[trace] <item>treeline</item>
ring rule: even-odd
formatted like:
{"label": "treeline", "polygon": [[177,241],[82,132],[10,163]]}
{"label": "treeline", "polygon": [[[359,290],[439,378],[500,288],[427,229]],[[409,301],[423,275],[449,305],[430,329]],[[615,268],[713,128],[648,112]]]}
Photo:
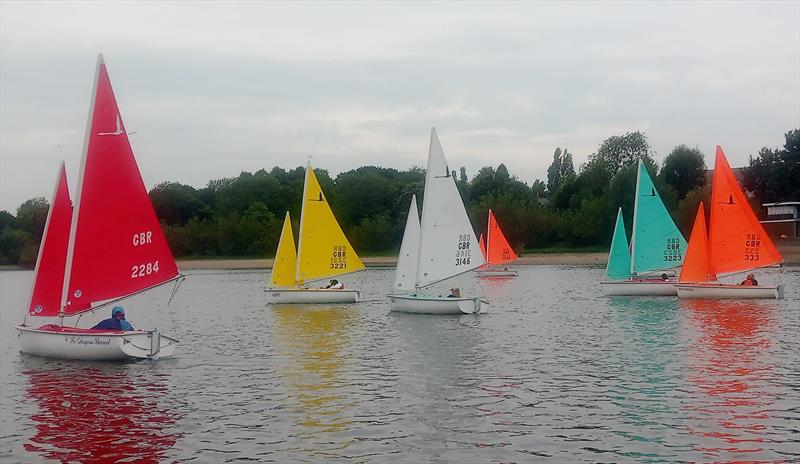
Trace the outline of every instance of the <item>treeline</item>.
{"label": "treeline", "polygon": [[[699,200],[708,201],[710,190],[706,183],[706,158],[698,148],[677,145],[658,166],[644,132],[632,132],[607,138],[577,171],[568,149],[556,148],[546,181],[536,180],[529,185],[510,173],[504,164],[483,168],[470,178],[464,167],[453,174],[477,232],[484,231],[489,207],[494,211],[510,242],[520,250],[553,246],[580,247],[609,245],[617,207],[623,207],[626,223],[630,230],[638,158],[645,162],[666,205],[687,237]],[[237,177],[213,180],[201,189],[173,182],[162,183],[150,191],[151,200],[175,255],[180,257],[271,256],[276,248],[285,212],[289,211],[297,235],[304,178],[304,167],[287,171],[276,167],[269,171],[243,172]],[[356,249],[364,254],[395,251],[399,248],[411,194],[415,193],[422,200],[425,174],[423,169],[415,167],[405,171],[367,166],[338,174],[334,180],[323,170],[316,170],[317,176],[342,227]],[[783,147],[772,149],[765,147],[753,156],[741,176],[746,189],[754,194],[751,202],[758,208],[761,202],[799,200],[800,194],[800,129],[786,133]],[[15,216],[6,211],[0,211],[0,263],[32,266],[35,262],[49,204],[44,198],[35,198],[22,203]]]}

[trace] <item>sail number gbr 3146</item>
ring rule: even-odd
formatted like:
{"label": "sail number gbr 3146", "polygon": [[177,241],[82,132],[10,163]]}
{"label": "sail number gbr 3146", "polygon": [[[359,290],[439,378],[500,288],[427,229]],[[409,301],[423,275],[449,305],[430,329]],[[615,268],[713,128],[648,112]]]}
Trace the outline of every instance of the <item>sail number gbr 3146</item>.
{"label": "sail number gbr 3146", "polygon": [[459,234],[458,245],[456,256],[456,266],[469,265],[471,256],[470,253],[471,252],[470,248],[471,234]]}

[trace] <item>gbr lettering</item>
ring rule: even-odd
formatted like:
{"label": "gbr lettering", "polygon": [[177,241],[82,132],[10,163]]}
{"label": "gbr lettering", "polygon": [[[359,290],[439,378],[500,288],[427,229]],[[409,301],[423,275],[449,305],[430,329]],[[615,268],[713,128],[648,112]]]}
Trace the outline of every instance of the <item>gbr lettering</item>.
{"label": "gbr lettering", "polygon": [[147,230],[149,231],[134,233],[132,241],[134,247],[140,246],[152,243],[152,231]]}

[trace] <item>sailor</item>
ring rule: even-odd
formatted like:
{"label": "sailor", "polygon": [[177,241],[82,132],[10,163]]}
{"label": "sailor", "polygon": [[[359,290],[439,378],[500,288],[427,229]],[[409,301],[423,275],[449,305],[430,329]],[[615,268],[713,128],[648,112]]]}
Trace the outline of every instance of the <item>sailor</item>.
{"label": "sailor", "polygon": [[751,274],[748,274],[745,280],[740,283],[740,285],[745,286],[758,286],[758,281],[755,279],[754,274],[750,273]]}
{"label": "sailor", "polygon": [[343,289],[344,287],[343,283],[342,283],[335,279],[331,279],[329,285],[323,288],[330,289]]}
{"label": "sailor", "polygon": [[102,321],[93,327],[93,329],[117,330],[126,331],[131,331],[135,329],[132,326],[125,318],[124,309],[120,306],[115,306],[112,310],[112,317]]}
{"label": "sailor", "polygon": [[460,290],[459,288],[451,288],[450,292],[451,292],[448,296],[448,298],[459,298],[461,297]]}

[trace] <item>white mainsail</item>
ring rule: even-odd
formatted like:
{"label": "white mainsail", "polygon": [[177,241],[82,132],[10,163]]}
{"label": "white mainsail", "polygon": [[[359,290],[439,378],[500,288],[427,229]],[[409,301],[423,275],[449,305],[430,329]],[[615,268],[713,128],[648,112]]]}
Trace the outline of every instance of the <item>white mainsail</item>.
{"label": "white mainsail", "polygon": [[432,128],[424,191],[416,285],[421,288],[482,266],[485,261],[463,203],[439,142],[435,128]]}
{"label": "white mainsail", "polygon": [[406,223],[397,264],[395,280],[395,289],[399,291],[412,291],[415,289],[417,265],[419,254],[420,223],[417,205],[416,195],[412,195],[408,216]]}

